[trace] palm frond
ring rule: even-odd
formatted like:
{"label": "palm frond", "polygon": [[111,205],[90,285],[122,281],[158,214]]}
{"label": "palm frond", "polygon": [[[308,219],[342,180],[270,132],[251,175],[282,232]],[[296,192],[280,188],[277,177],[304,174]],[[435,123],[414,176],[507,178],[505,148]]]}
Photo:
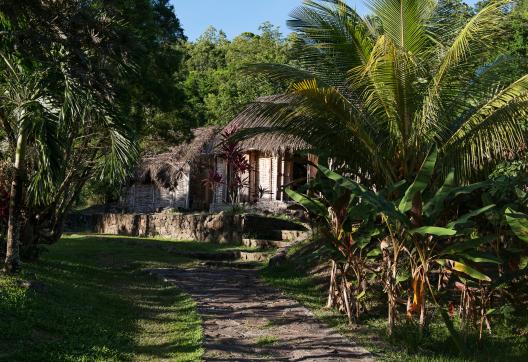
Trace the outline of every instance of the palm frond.
{"label": "palm frond", "polygon": [[462,170],[463,176],[471,177],[472,170],[478,170],[490,163],[495,163],[508,157],[509,153],[516,152],[525,145],[525,134],[523,121],[528,117],[528,74],[504,89],[500,90],[486,102],[473,110],[463,122],[459,122],[442,144],[442,149],[448,156],[449,162],[456,164],[458,171]]}
{"label": "palm frond", "polygon": [[301,69],[290,65],[280,64],[267,64],[248,64],[241,68],[241,70],[252,74],[257,74],[266,76],[269,79],[273,81],[285,82],[289,85],[293,82],[298,82],[307,79],[317,79],[320,84],[325,84],[325,80],[320,78],[315,74],[307,70]]}
{"label": "palm frond", "polygon": [[367,6],[372,10],[374,15],[381,19],[384,34],[388,38],[395,44],[395,46],[412,54],[419,54],[427,50],[426,46],[430,41],[431,34],[428,31],[428,20],[432,14],[437,2],[430,0],[371,0],[367,2]]}
{"label": "palm frond", "polygon": [[[343,1],[328,1],[324,3],[309,0],[305,2],[303,6],[299,7],[292,12],[288,25],[292,30],[296,31],[306,47],[315,48],[330,58],[340,59],[335,65],[341,70],[345,72],[353,67],[366,62],[372,47],[372,38],[367,25],[359,15]],[[309,57],[305,57],[305,61],[309,61]]]}
{"label": "palm frond", "polygon": [[504,14],[501,8],[512,1],[506,0],[498,0],[491,2],[467,22],[467,23],[460,31],[446,51],[441,56],[441,61],[437,70],[434,76],[432,86],[436,93],[441,86],[443,81],[449,73],[468,60],[469,56],[478,58],[491,49],[497,48],[497,40],[502,32],[501,23],[504,19]]}

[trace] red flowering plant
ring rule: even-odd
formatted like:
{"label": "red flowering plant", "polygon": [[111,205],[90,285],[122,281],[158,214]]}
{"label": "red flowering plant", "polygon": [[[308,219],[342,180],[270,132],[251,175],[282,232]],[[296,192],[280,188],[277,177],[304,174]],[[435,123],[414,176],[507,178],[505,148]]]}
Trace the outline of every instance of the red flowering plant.
{"label": "red flowering plant", "polygon": [[231,127],[231,128],[224,130],[221,135],[222,140],[219,147],[219,156],[226,161],[226,174],[224,177],[214,170],[210,171],[208,178],[203,182],[210,187],[214,188],[221,184],[225,184],[227,188],[227,202],[234,204],[239,203],[239,198],[240,190],[248,184],[248,178],[244,176],[247,174],[250,169],[250,164],[238,142],[234,141],[232,136],[236,133],[237,129],[236,127]]}
{"label": "red flowering plant", "polygon": [[223,182],[223,177],[219,173],[214,170],[210,170],[207,177],[202,182],[205,187],[214,190]]}

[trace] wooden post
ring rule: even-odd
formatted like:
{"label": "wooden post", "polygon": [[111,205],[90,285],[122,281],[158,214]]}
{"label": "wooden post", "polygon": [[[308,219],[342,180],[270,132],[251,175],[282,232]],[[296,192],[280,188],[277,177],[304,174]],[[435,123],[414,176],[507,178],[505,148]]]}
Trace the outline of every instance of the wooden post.
{"label": "wooden post", "polygon": [[270,160],[269,179],[270,200],[271,202],[273,199],[274,194],[273,183],[273,161],[274,159],[273,154],[271,154],[269,160]]}
{"label": "wooden post", "polygon": [[[309,181],[315,178],[317,174],[318,170],[316,167],[310,164],[308,164],[307,171],[308,169],[307,181]],[[308,161],[316,165],[319,163],[319,157],[315,155],[311,154],[308,154]]]}
{"label": "wooden post", "polygon": [[276,195],[275,199],[279,201],[282,199],[282,194],[281,190],[283,185],[282,183],[283,169],[283,158],[282,154],[279,153],[277,157],[277,169],[276,190]]}
{"label": "wooden post", "polygon": [[250,155],[250,163],[251,167],[250,172],[250,198],[252,202],[257,202],[259,198],[259,151],[252,151]]}
{"label": "wooden post", "polygon": [[188,175],[184,173],[182,178],[185,178],[187,181],[187,185],[185,207],[188,211],[190,208],[190,199],[191,187],[190,170]]}

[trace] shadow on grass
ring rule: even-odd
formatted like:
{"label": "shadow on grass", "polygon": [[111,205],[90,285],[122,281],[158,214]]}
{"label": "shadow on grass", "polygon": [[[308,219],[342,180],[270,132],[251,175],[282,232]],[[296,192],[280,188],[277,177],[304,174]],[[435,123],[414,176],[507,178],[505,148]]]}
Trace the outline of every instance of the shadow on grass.
{"label": "shadow on grass", "polygon": [[[53,246],[37,263],[25,265],[23,274],[15,278],[0,277],[0,361],[76,361],[99,360],[109,361],[120,360],[175,360],[190,361],[199,360],[203,352],[201,345],[201,324],[194,302],[177,288],[169,286],[142,270],[153,267],[174,267],[191,261],[170,255],[166,250],[167,246],[186,249],[195,247],[216,249],[217,246],[187,242],[175,242],[148,239],[87,236],[68,236]],[[39,284],[39,288],[27,288],[22,285],[22,280],[30,280]]]}

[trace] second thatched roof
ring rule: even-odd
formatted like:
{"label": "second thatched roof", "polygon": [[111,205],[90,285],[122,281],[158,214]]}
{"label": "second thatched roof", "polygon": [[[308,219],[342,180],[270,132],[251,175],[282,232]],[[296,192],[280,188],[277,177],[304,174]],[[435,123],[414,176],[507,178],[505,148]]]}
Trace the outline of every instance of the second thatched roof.
{"label": "second thatched roof", "polygon": [[274,132],[271,131],[271,125],[268,118],[259,115],[258,109],[263,105],[270,104],[277,104],[284,101],[287,97],[283,95],[277,95],[273,96],[267,96],[258,98],[255,102],[249,105],[229,123],[225,130],[234,129],[239,131],[251,133],[255,130],[255,135],[248,136],[244,137],[239,143],[244,151],[250,151],[257,150],[263,152],[275,153],[287,151],[295,151],[306,150],[311,147],[301,139],[292,135],[288,135]]}
{"label": "second thatched roof", "polygon": [[202,156],[209,155],[214,153],[215,138],[221,131],[219,127],[213,126],[209,127],[204,127],[193,130],[193,137],[190,141],[174,147],[168,152],[149,157],[142,158],[139,166],[136,171],[134,182],[143,184],[154,183],[160,187],[167,189],[174,189],[185,171],[188,171],[192,163],[197,161]]}

